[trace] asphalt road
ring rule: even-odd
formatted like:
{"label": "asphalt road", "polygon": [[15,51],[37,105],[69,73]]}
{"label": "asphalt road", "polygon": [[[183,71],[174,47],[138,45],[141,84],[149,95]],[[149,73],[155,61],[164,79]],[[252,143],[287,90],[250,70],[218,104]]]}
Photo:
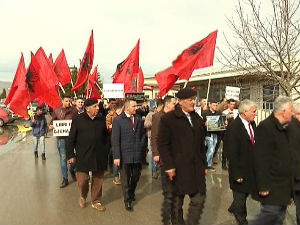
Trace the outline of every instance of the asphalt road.
{"label": "asphalt road", "polygon": [[[0,145],[0,173],[1,187],[0,196],[1,201],[0,214],[0,224],[118,224],[161,224],[160,214],[160,210],[162,199],[160,179],[154,181],[151,177],[151,172],[149,167],[144,167],[142,171],[142,175],[137,188],[136,200],[133,212],[127,212],[124,208],[121,186],[114,185],[110,174],[106,173],[103,188],[103,197],[102,202],[106,207],[106,212],[99,212],[91,208],[89,201],[87,207],[83,209],[79,207],[78,202],[79,192],[75,182],[71,182],[66,188],[60,189],[59,187],[61,180],[58,155],[55,138],[50,135],[46,140],[46,161],[42,161],[40,156],[37,160],[34,157],[32,147],[32,138],[30,133],[24,134],[19,133],[12,127],[5,127],[5,133],[8,134],[10,130],[14,133],[6,144]],[[218,164],[216,172],[209,173],[206,178],[207,182],[207,198],[205,204],[205,208],[201,219],[200,224],[216,224],[221,225],[236,224],[235,219],[227,210],[232,200],[232,195],[228,185],[228,177],[227,172],[223,171]],[[247,204],[248,208],[248,219],[253,219],[259,209],[260,205],[253,200],[249,199]],[[285,224],[295,224],[295,209],[293,204],[289,207],[286,219]],[[189,200],[186,196],[184,206],[185,212]]]}

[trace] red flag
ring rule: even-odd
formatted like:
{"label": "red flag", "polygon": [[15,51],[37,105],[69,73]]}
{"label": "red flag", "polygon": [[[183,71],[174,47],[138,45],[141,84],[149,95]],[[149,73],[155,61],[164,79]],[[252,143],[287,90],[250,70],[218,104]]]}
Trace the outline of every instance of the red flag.
{"label": "red flag", "polygon": [[137,83],[137,92],[139,93],[143,92],[144,78],[144,76],[141,68],[140,66],[139,71],[137,77],[138,82]]}
{"label": "red flag", "polygon": [[46,92],[45,92],[34,100],[40,105],[43,103],[45,103],[53,109],[55,109],[62,105],[61,99],[60,98],[55,88],[51,88],[53,89],[50,89]]}
{"label": "red flag", "polygon": [[79,89],[85,82],[86,81],[91,70],[93,64],[94,54],[94,47],[93,34],[93,30],[92,30],[90,38],[83,58],[81,62],[80,63],[80,67],[77,74],[77,79],[71,91],[75,91]]}
{"label": "red flag", "polygon": [[132,93],[136,92],[136,78],[139,68],[139,45],[140,41],[139,39],[136,45],[125,60],[119,64],[118,65],[115,73],[112,75],[113,81],[112,83],[124,83],[124,92],[127,93]]}
{"label": "red flag", "polygon": [[161,97],[167,93],[172,87],[177,80],[178,78],[177,74],[175,72],[173,67],[170,67],[160,72],[155,75],[155,78],[157,82],[159,90],[158,96],[156,97]]}
{"label": "red flag", "polygon": [[32,52],[31,55],[31,61],[27,69],[25,74],[25,78],[23,82],[19,84],[18,88],[13,97],[10,103],[10,109],[14,112],[20,115],[25,118],[28,118],[27,107],[30,102],[34,99],[40,95],[46,90],[43,84],[40,79],[38,72],[40,70],[39,65]]}
{"label": "red flag", "polygon": [[26,72],[24,60],[23,54],[21,52],[21,57],[16,71],[12,85],[10,87],[8,94],[4,103],[6,105],[8,105],[12,99],[15,93],[19,86],[23,83],[25,83],[25,76]]}
{"label": "red flag", "polygon": [[58,78],[53,68],[42,47],[40,47],[37,51],[35,55],[35,58],[39,65],[39,71],[38,71],[40,79],[43,84],[46,88],[46,90],[54,88],[59,82]]}
{"label": "red flag", "polygon": [[58,79],[62,86],[66,85],[71,79],[71,75],[67,62],[63,48],[62,50],[56,59],[54,63],[54,70],[58,78]]}
{"label": "red flag", "polygon": [[89,76],[88,83],[88,84],[85,89],[85,92],[88,97],[89,98],[93,98],[100,99],[100,97],[97,85],[96,84],[96,83],[98,79],[97,70],[97,65],[94,69],[93,74]]}
{"label": "red flag", "polygon": [[175,70],[179,77],[179,79],[189,80],[190,77],[193,71],[193,70],[202,68],[210,66],[213,64],[215,45],[216,44],[217,30],[208,35],[207,37],[196,43],[191,46],[183,51],[172,63]]}

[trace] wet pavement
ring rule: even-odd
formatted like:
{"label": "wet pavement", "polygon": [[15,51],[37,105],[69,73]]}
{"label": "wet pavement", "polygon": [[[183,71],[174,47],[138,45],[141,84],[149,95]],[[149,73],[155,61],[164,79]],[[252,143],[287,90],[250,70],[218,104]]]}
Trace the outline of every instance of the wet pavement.
{"label": "wet pavement", "polygon": [[[46,161],[42,161],[40,156],[37,160],[34,157],[32,147],[32,138],[30,132],[18,132],[17,127],[11,125],[0,130],[0,140],[4,135],[6,144],[0,145],[0,174],[1,186],[0,197],[1,201],[0,214],[0,224],[161,224],[160,219],[160,209],[162,198],[160,182],[160,178],[154,181],[151,177],[151,172],[149,167],[144,167],[140,181],[137,188],[136,199],[133,212],[127,212],[124,208],[121,187],[113,184],[111,175],[106,172],[103,188],[103,197],[102,201],[107,209],[105,212],[99,212],[91,208],[88,201],[87,208],[81,209],[78,204],[78,199],[79,193],[76,185],[73,181],[64,189],[59,188],[61,178],[59,164],[59,159],[56,147],[56,142],[54,137],[50,136],[46,139]],[[228,185],[228,177],[227,172],[222,170],[218,164],[216,172],[209,173],[206,178],[207,182],[207,196],[204,210],[200,224],[215,224],[219,225],[236,224],[235,219],[227,210],[232,200],[232,195]],[[249,199],[247,203],[248,209],[248,219],[252,219],[259,210],[259,204],[253,200]],[[295,224],[295,209],[293,203],[288,209],[285,224]],[[188,204],[188,197],[186,197],[184,206],[185,212]]]}

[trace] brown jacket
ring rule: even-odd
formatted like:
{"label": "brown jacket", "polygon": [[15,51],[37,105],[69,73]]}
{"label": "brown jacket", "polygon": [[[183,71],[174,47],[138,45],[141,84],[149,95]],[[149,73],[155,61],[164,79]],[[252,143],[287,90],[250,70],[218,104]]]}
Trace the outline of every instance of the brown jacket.
{"label": "brown jacket", "polygon": [[146,134],[147,137],[150,138],[151,138],[151,131],[152,123],[152,119],[153,115],[157,112],[151,111],[147,114],[147,115],[144,122],[144,128],[145,128],[147,133]]}
{"label": "brown jacket", "polygon": [[157,149],[157,143],[158,133],[158,129],[161,118],[165,113],[163,109],[159,112],[155,113],[152,117],[151,137],[151,148],[153,156],[159,156],[159,153]]}
{"label": "brown jacket", "polygon": [[106,118],[106,126],[108,131],[110,143],[112,140],[112,127],[109,127],[112,125],[113,119],[117,116],[118,116],[116,112],[114,111],[116,110],[110,110],[107,115]]}
{"label": "brown jacket", "polygon": [[65,108],[61,106],[61,107],[58,108],[54,110],[51,116],[52,116],[50,123],[51,125],[53,122],[53,120],[68,120],[73,119],[77,114],[78,116],[78,112],[76,108],[71,106],[72,107]]}

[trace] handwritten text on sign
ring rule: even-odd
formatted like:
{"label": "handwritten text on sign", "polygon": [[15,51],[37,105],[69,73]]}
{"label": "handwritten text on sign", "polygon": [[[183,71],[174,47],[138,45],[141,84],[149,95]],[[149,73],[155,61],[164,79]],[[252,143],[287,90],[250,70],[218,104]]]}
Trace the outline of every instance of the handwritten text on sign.
{"label": "handwritten text on sign", "polygon": [[71,126],[72,120],[54,120],[53,123],[53,128],[54,126],[53,132],[53,136],[69,136],[69,134]]}
{"label": "handwritten text on sign", "polygon": [[240,88],[236,87],[226,86],[226,91],[225,95],[226,99],[230,99],[239,100],[240,90]]}

